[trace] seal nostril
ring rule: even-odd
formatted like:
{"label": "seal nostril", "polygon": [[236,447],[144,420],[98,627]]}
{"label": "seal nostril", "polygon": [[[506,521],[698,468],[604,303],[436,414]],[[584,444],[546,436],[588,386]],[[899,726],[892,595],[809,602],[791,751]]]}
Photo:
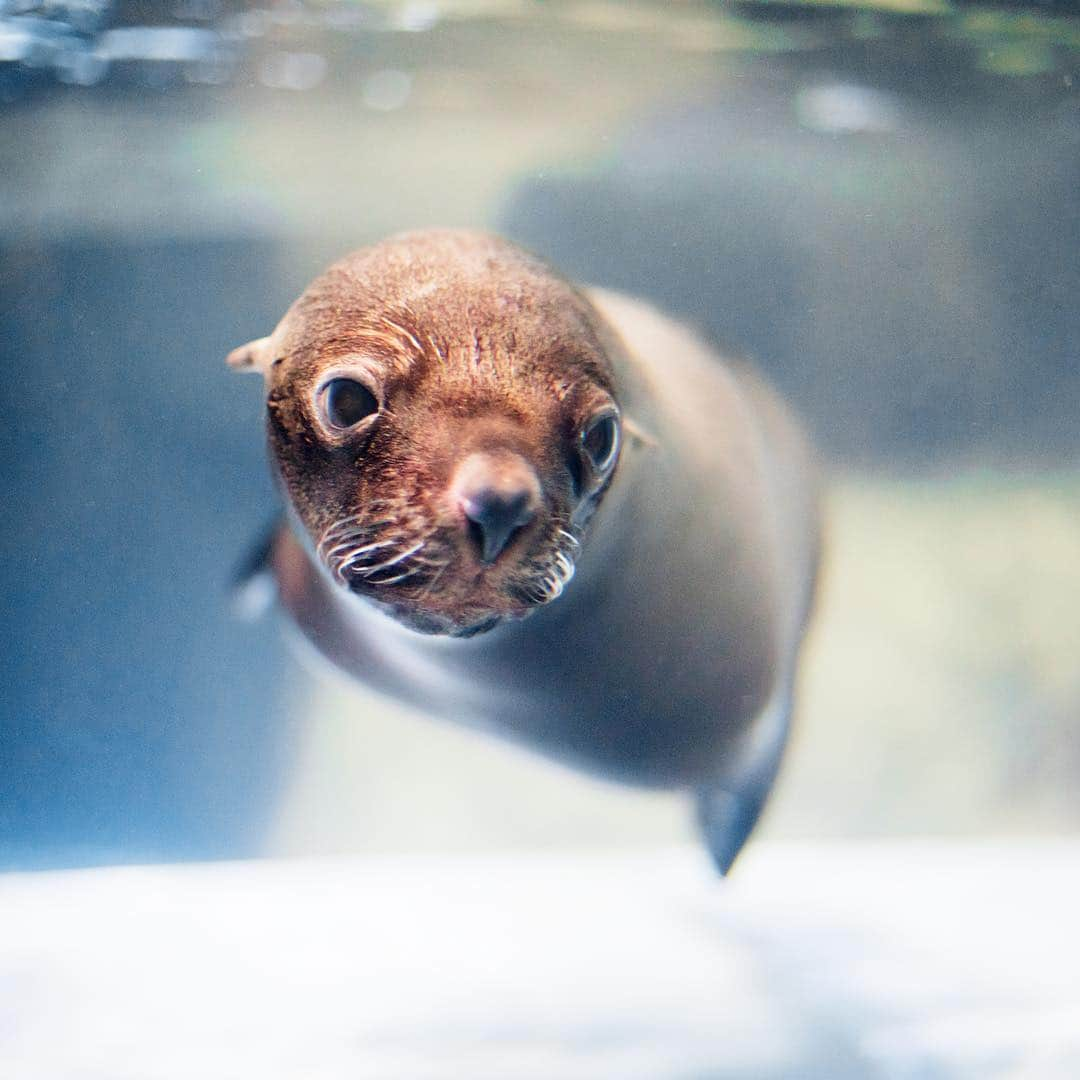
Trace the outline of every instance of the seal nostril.
{"label": "seal nostril", "polygon": [[483,551],[486,543],[483,529],[481,525],[466,514],[466,526],[468,535],[471,542],[475,545],[478,550]]}
{"label": "seal nostril", "polygon": [[461,505],[467,520],[468,535],[479,549],[481,560],[486,563],[494,562],[510,542],[514,535],[534,518],[535,512],[530,504],[529,493],[524,491],[508,494],[492,490],[486,490],[464,498]]}

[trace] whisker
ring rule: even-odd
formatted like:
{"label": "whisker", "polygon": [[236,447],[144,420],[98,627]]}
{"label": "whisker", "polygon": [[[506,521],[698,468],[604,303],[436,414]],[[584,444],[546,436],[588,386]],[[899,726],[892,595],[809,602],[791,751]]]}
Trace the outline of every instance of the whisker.
{"label": "whisker", "polygon": [[334,551],[343,546],[362,543],[373,535],[373,527],[359,525],[353,520],[336,522],[322,534],[317,546],[317,551],[320,557],[325,559],[329,557],[328,552]]}
{"label": "whisker", "polygon": [[407,569],[403,572],[388,578],[368,578],[369,583],[378,586],[395,584],[421,572],[421,568],[416,567]]}
{"label": "whisker", "polygon": [[410,342],[419,354],[423,354],[423,348],[420,343],[414,335],[401,325],[386,317],[382,316],[380,320],[383,324],[402,335],[404,338]]}
{"label": "whisker", "polygon": [[355,531],[362,530],[367,527],[358,524],[354,519],[344,519],[336,522],[326,529],[323,534],[324,538],[328,538]]}
{"label": "whisker", "polygon": [[[362,556],[393,545],[393,540],[386,540],[365,544],[351,550],[347,556],[343,557],[343,561],[354,562]],[[339,545],[343,547],[347,545]]]}
{"label": "whisker", "polygon": [[424,541],[420,541],[412,547],[389,559],[370,567],[357,567],[355,571],[366,577],[379,571],[393,566],[401,562],[405,559],[422,549],[424,545]]}
{"label": "whisker", "polygon": [[557,599],[561,595],[564,590],[564,584],[562,579],[553,574],[545,580],[546,590],[549,600]]}
{"label": "whisker", "polygon": [[580,549],[580,540],[571,533],[564,529],[560,528],[557,531],[557,535],[564,537],[568,540],[575,550]]}
{"label": "whisker", "polygon": [[327,550],[321,553],[325,560],[346,562],[368,549],[370,545],[363,543],[366,538],[351,538],[339,542]]}
{"label": "whisker", "polygon": [[321,545],[336,540],[354,536],[370,535],[378,529],[391,523],[390,518],[362,524],[357,522],[355,518],[346,518],[335,522],[322,533]]}

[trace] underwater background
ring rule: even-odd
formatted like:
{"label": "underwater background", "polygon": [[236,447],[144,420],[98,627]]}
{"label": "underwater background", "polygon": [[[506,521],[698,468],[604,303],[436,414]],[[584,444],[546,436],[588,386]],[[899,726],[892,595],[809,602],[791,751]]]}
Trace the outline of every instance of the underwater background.
{"label": "underwater background", "polygon": [[271,4],[0,0],[0,457],[6,506],[0,531],[0,867],[19,868],[298,852],[641,845],[690,835],[689,815],[680,797],[612,788],[474,734],[403,713],[301,665],[274,615],[245,622],[230,607],[231,576],[278,507],[264,458],[260,387],[225,370],[229,349],[270,330],[294,295],[335,256],[401,229],[439,224],[492,228],[546,256],[570,277],[643,295],[757,362],[806,419],[830,471],[828,569],[803,668],[797,730],[762,830],[775,837],[1076,832],[1080,810],[1080,19],[1068,4],[873,3],[348,2]]}

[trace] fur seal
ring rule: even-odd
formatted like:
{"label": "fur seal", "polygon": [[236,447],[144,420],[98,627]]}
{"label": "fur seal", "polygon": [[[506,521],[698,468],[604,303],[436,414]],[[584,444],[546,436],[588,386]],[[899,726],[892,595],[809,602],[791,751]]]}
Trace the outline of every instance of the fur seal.
{"label": "fur seal", "polygon": [[233,351],[227,362],[265,377],[269,451],[292,522],[277,532],[266,554],[282,602],[309,641],[332,662],[370,687],[438,715],[486,727],[581,768],[630,784],[689,788],[714,862],[726,873],[758,817],[786,743],[799,648],[811,609],[819,554],[818,484],[809,445],[786,407],[748,367],[725,360],[687,328],[637,300],[606,291],[577,289],[539,260],[494,235],[439,229],[403,234],[345,257],[316,279],[290,308],[272,334]]}

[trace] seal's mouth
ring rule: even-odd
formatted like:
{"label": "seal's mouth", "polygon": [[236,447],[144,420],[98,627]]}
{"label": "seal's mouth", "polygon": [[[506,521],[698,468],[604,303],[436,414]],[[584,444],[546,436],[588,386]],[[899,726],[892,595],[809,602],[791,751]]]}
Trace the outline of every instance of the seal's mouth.
{"label": "seal's mouth", "polygon": [[485,633],[505,622],[520,619],[560,597],[573,575],[580,542],[569,526],[553,524],[536,535],[521,551],[511,550],[492,564],[481,561],[455,541],[452,530],[433,528],[424,533],[398,531],[390,521],[362,523],[354,519],[337,522],[325,531],[317,546],[318,555],[332,577],[349,592],[369,600],[393,618],[417,632],[463,638]]}

